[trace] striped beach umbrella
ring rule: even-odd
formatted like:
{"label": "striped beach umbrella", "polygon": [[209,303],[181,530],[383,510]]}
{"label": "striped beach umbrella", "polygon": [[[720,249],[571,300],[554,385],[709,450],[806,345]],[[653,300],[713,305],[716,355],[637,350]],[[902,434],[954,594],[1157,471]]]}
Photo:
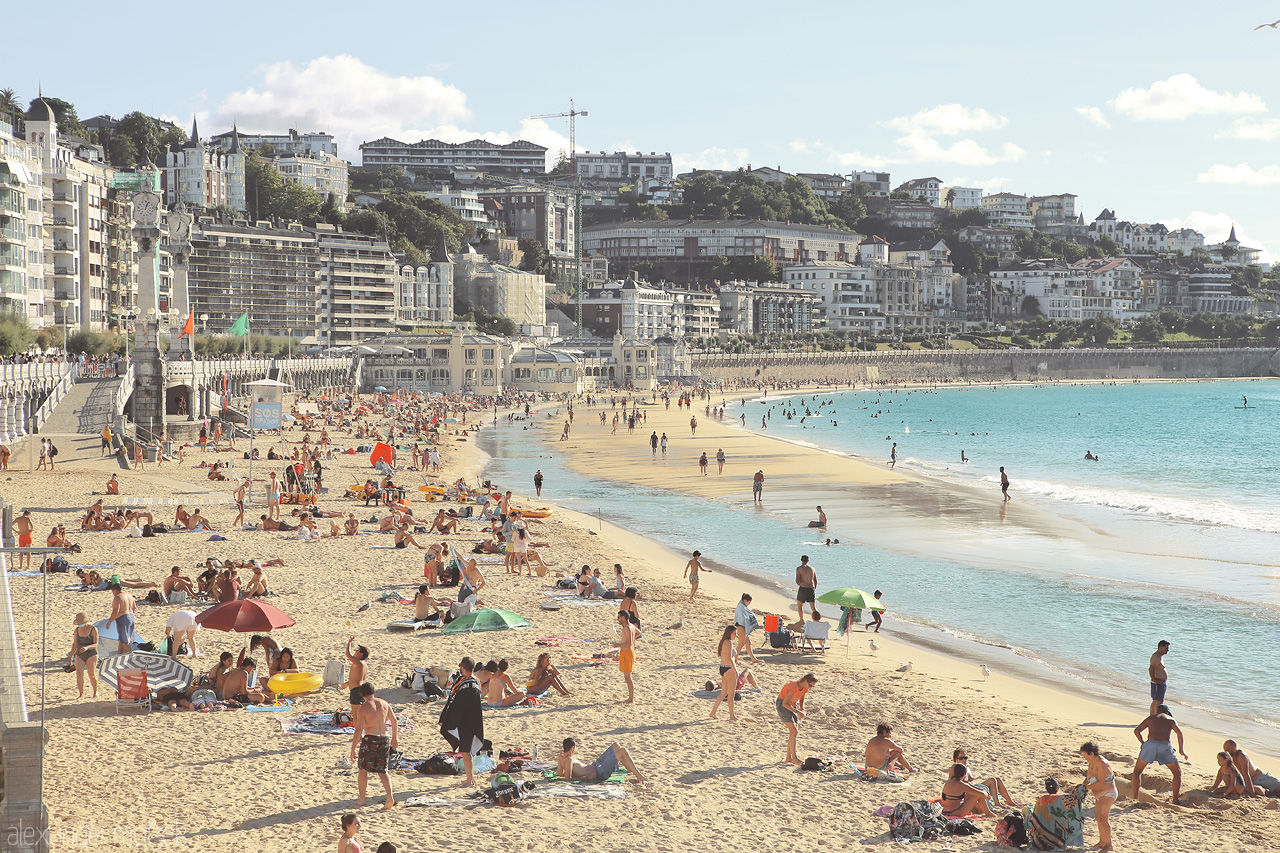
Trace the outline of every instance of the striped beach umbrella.
{"label": "striped beach umbrella", "polygon": [[190,668],[168,656],[149,652],[133,652],[126,654],[100,658],[98,669],[99,677],[114,689],[117,685],[117,675],[121,670],[142,669],[147,673],[148,686],[152,691],[168,687],[185,688],[194,680],[194,674]]}

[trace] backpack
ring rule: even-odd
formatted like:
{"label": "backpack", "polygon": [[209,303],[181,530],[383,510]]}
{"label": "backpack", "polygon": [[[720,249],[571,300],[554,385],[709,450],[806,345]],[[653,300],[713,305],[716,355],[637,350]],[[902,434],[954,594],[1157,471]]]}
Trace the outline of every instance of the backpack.
{"label": "backpack", "polygon": [[353,719],[352,714],[348,711],[339,710],[334,712],[333,719],[333,725],[338,728],[349,727],[353,725]]}
{"label": "backpack", "polygon": [[64,573],[70,571],[70,565],[64,557],[60,555],[47,559],[43,570],[48,573]]}
{"label": "backpack", "polygon": [[447,754],[440,753],[431,756],[427,759],[417,763],[414,768],[418,773],[430,775],[458,775],[459,771],[456,760]]}
{"label": "backpack", "polygon": [[428,672],[425,668],[414,667],[401,682],[402,687],[416,693],[424,693],[428,680]]}
{"label": "backpack", "polygon": [[994,829],[997,843],[1001,845],[1015,847],[1025,847],[1029,842],[1022,816],[1016,812],[1011,812],[996,822]]}
{"label": "backpack", "polygon": [[49,457],[56,457],[58,454],[58,450],[56,446],[50,441],[49,448]]}
{"label": "backpack", "polygon": [[827,761],[821,758],[814,756],[806,757],[801,769],[808,771],[826,771],[831,770],[833,766],[833,762]]}
{"label": "backpack", "polygon": [[507,773],[497,773],[492,779],[490,789],[485,792],[491,804],[507,807],[514,805],[522,801],[528,791],[533,789],[533,783],[518,783]]}

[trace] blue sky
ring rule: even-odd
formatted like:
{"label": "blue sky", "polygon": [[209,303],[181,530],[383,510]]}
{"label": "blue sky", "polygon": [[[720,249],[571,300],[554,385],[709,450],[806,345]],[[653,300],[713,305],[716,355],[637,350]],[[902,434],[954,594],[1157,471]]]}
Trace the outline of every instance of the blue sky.
{"label": "blue sky", "polygon": [[[577,123],[581,149],[670,151],[681,168],[772,164],[789,171],[889,170],[895,181],[936,174],[944,183],[1033,194],[1075,192],[1087,220],[1108,206],[1124,219],[1193,226],[1215,241],[1234,220],[1245,242],[1280,254],[1280,209],[1273,202],[1280,179],[1280,29],[1252,29],[1280,17],[1280,2],[1030,4],[1025,2],[913,3],[803,2],[492,3],[479,8],[428,2],[331,3],[103,4],[76,1],[49,12],[30,2],[9,10],[10,33],[2,85],[30,98],[38,88],[77,104],[81,117],[139,109],[188,124],[196,113],[206,134],[228,129],[233,118],[246,130],[325,129],[339,136],[340,154],[358,164],[358,143],[386,134],[401,139],[528,138],[556,149],[567,147],[567,120],[529,121],[528,116],[567,110],[570,98],[590,114]],[[71,22],[79,50],[55,52],[41,35]],[[131,75],[130,61],[147,69]]]}

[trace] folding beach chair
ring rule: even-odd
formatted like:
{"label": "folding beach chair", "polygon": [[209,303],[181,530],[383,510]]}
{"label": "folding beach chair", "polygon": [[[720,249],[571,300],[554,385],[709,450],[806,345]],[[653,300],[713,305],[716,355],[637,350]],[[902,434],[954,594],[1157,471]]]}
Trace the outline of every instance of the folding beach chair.
{"label": "folding beach chair", "polygon": [[827,640],[829,635],[830,623],[823,621],[819,622],[809,621],[805,623],[804,632],[800,644],[800,648],[806,648],[825,653]]}
{"label": "folding beach chair", "polygon": [[122,669],[117,674],[117,686],[116,713],[120,713],[122,709],[141,709],[151,712],[151,695],[149,690],[146,669]]}

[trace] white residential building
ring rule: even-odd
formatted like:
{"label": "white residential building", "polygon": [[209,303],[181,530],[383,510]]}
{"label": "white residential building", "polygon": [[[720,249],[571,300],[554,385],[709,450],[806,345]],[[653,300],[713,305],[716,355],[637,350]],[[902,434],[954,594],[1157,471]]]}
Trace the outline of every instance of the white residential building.
{"label": "white residential building", "polygon": [[433,191],[415,193],[421,197],[435,200],[450,207],[465,222],[477,230],[488,228],[491,223],[486,213],[484,205],[477,192],[470,190],[453,190],[444,188]]}
{"label": "white residential building", "polygon": [[643,341],[652,341],[661,336],[683,337],[683,309],[677,323],[676,297],[661,288],[630,278],[625,281],[617,281],[585,291],[583,305],[583,323],[598,334],[607,335],[617,334]]}
{"label": "white residential building", "polygon": [[546,326],[546,297],[549,285],[543,275],[515,269],[492,262],[476,252],[470,245],[465,245],[462,253],[453,257],[454,269],[454,299],[457,311],[464,312],[471,307],[478,307],[493,315],[510,319],[518,326]]}
{"label": "white residential building", "polygon": [[1189,255],[1193,250],[1204,248],[1205,242],[1204,235],[1190,228],[1183,228],[1170,231],[1166,239],[1166,248],[1169,253],[1182,252]]}
{"label": "white residential building", "polygon": [[828,330],[843,336],[876,336],[883,333],[887,325],[877,287],[877,270],[880,265],[860,265],[836,261],[812,261],[807,263],[785,267],[782,271],[783,282],[791,288],[807,290],[820,298],[815,310],[815,326],[825,325]]}
{"label": "white residential building", "polygon": [[852,182],[866,184],[865,194],[867,197],[888,198],[891,192],[891,173],[868,171],[856,171],[850,174]]}
{"label": "white residential building", "polygon": [[999,193],[983,196],[983,207],[989,225],[997,227],[1007,227],[1021,229],[1031,229],[1033,222],[1026,196],[1012,193]]}
{"label": "white residential building", "polygon": [[0,122],[0,311],[22,315],[34,329],[49,323],[50,306],[45,302],[44,248],[44,199],[41,148],[13,135],[8,121]]}
{"label": "white residential building", "polygon": [[645,155],[640,152],[633,153],[622,152],[602,153],[588,152],[575,153],[570,158],[572,173],[581,175],[584,181],[603,182],[632,183],[643,178],[661,178],[670,179],[674,177],[672,158],[669,152],[659,155],[655,152]]}
{"label": "white residential building", "polygon": [[852,182],[846,177],[842,175],[819,173],[797,173],[796,177],[798,177],[808,185],[816,196],[828,202],[836,201],[844,197],[852,188]]}
{"label": "white residential building", "polygon": [[1075,205],[1076,195],[1069,193],[1063,193],[1055,195],[1035,196],[1028,198],[1028,209],[1032,217],[1034,227],[1039,230],[1045,230],[1053,226],[1075,221],[1077,215]]}
{"label": "white residential building", "polygon": [[397,326],[412,328],[419,326],[452,324],[454,317],[453,263],[446,261],[420,265],[400,264],[396,271],[396,294]]}
{"label": "white residential building", "polygon": [[941,195],[944,206],[954,211],[961,211],[969,209],[982,209],[983,190],[979,188],[952,186],[941,188]]}
{"label": "white residential building", "polygon": [[942,206],[941,181],[938,177],[927,177],[908,180],[899,186],[896,191],[904,191],[910,194],[913,199],[925,202],[935,207]]}
{"label": "white residential building", "polygon": [[954,272],[950,257],[950,249],[943,240],[920,240],[894,244],[890,247],[890,260],[892,264],[913,267],[921,270],[923,277],[920,298],[921,308],[937,317],[944,317],[951,311],[953,300],[953,280]]}
{"label": "white residential building", "polygon": [[340,209],[346,210],[349,190],[348,164],[334,155],[322,152],[279,155],[265,158],[284,178],[295,181],[316,191],[325,199],[331,194]]}
{"label": "white residential building", "polygon": [[247,152],[255,152],[267,147],[269,153],[281,156],[292,155],[313,155],[324,154],[336,157],[339,154],[334,135],[322,132],[311,132],[303,133],[291,128],[287,134],[251,134],[241,133],[233,126],[233,130],[211,137],[210,142],[226,150],[232,147],[234,139],[238,138],[240,148]]}
{"label": "white residential building", "polygon": [[314,235],[318,249],[319,272],[316,326],[319,340],[332,345],[353,345],[373,336],[393,333],[396,327],[397,295],[397,265],[388,245],[383,238],[342,231],[333,225],[319,224],[306,230]]}
{"label": "white residential building", "polygon": [[1013,229],[976,226],[966,226],[957,230],[957,236],[960,241],[971,243],[979,247],[988,254],[1001,258],[1012,255],[1016,252],[1018,235]]}
{"label": "white residential building", "polygon": [[363,168],[403,167],[407,170],[446,171],[458,168],[509,174],[535,173],[540,175],[546,172],[546,147],[524,140],[501,144],[479,139],[461,143],[449,143],[431,139],[411,144],[385,137],[360,144]]}
{"label": "white residential building", "polygon": [[1035,297],[1040,313],[1055,321],[1082,320],[1082,300],[1088,288],[1089,278],[1086,272],[1068,267],[1055,261],[1036,261],[1020,262],[991,272],[992,283],[998,287],[1004,287],[1014,294],[1015,310],[1020,311],[1027,297]]}

